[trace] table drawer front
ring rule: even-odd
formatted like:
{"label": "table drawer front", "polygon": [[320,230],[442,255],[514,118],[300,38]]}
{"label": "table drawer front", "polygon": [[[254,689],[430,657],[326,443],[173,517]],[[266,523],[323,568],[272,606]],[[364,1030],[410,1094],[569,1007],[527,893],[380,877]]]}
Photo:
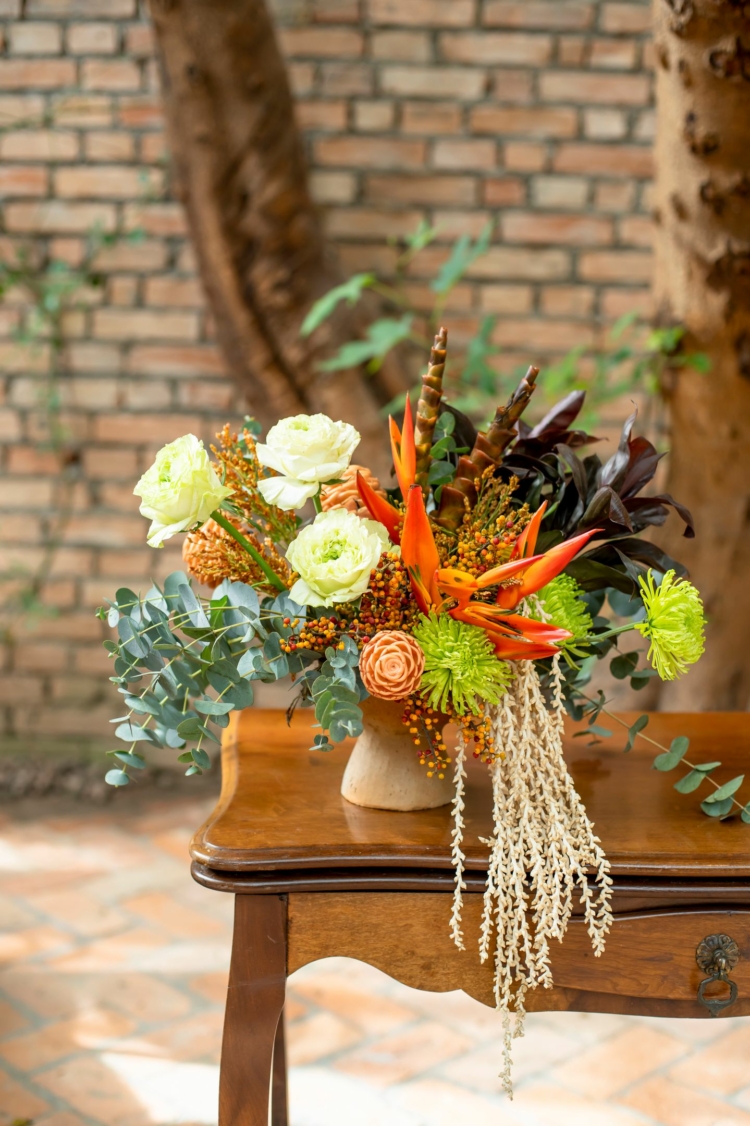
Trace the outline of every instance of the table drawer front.
{"label": "table drawer front", "polygon": [[[727,935],[736,945],[737,964],[728,969],[728,976],[737,984],[739,1001],[750,1001],[750,910],[690,910],[686,909],[617,916],[606,943],[606,951],[600,959],[594,956],[584,924],[579,918],[571,922],[563,944],[553,951],[552,962],[555,985],[562,988],[600,993],[613,993],[639,998],[679,1001],[697,1001],[699,985],[712,972],[700,968],[696,959],[697,949],[705,939],[715,935]],[[718,986],[708,991],[709,995],[723,992]]]}

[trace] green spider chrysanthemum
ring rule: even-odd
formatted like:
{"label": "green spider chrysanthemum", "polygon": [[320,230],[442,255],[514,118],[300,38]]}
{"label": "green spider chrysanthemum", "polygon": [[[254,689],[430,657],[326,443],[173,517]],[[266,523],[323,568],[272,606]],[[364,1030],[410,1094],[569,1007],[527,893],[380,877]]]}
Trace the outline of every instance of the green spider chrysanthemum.
{"label": "green spider chrysanthemum", "polygon": [[496,704],[508,687],[513,675],[507,663],[497,659],[491,643],[481,628],[457,621],[445,614],[422,617],[413,634],[425,654],[425,667],[422,679],[422,691],[429,705],[437,710],[444,711],[451,705],[456,714],[463,715],[467,710],[479,715],[483,704]]}
{"label": "green spider chrysanthemum", "polygon": [[657,671],[662,680],[673,680],[685,672],[688,666],[696,662],[704,652],[704,635],[705,619],[702,601],[696,588],[687,580],[675,581],[675,570],[670,570],[664,576],[660,585],[656,586],[652,572],[640,579],[641,595],[646,611],[646,620],[634,626],[650,643],[648,658]]}
{"label": "green spider chrysanthemum", "polygon": [[[554,625],[570,632],[573,636],[573,640],[579,640],[588,636],[593,628],[593,621],[587,605],[582,598],[583,590],[574,578],[565,574],[560,574],[537,593],[545,617]],[[532,608],[531,617],[537,617]]]}

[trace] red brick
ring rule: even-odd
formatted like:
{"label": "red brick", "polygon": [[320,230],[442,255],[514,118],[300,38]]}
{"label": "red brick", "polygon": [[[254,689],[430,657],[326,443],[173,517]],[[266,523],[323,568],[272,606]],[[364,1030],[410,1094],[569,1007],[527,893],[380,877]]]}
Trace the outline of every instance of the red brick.
{"label": "red brick", "polygon": [[359,0],[317,0],[311,13],[311,17],[315,22],[326,23],[339,23],[344,22],[359,23],[361,19],[360,5]]}
{"label": "red brick", "polygon": [[237,412],[237,386],[232,380],[225,383],[217,382],[192,381],[187,383],[178,385],[178,403],[188,409],[224,412],[228,416],[234,417]]}
{"label": "red brick", "polygon": [[310,174],[310,188],[314,200],[320,204],[338,203],[338,204],[350,202],[355,198],[357,187],[355,175],[345,172],[317,171],[313,170]]}
{"label": "red brick", "polygon": [[0,0],[0,16],[6,18],[17,18],[21,16],[22,12],[22,6],[23,0]]}
{"label": "red brick", "polygon": [[498,33],[481,31],[462,33],[448,32],[440,35],[439,41],[441,57],[447,62],[472,64],[477,66],[501,64],[539,66],[546,64],[551,57],[553,39],[548,35],[532,35],[520,33]]}
{"label": "red brick", "polygon": [[587,138],[598,140],[615,140],[625,136],[628,130],[627,111],[611,108],[591,108],[584,110],[584,133]]}
{"label": "red brick", "polygon": [[625,212],[632,208],[635,195],[635,184],[631,181],[624,182],[604,182],[595,185],[595,191],[594,200],[597,210],[616,212]]}
{"label": "red brick", "polygon": [[525,202],[526,196],[526,187],[524,181],[518,178],[505,176],[484,180],[482,186],[482,201],[486,206],[497,207],[512,206]]}
{"label": "red brick", "polygon": [[387,65],[382,68],[380,76],[381,87],[384,93],[407,97],[429,97],[440,98],[453,97],[460,100],[473,100],[481,97],[485,88],[485,76],[481,70],[456,67],[392,66]]}
{"label": "red brick", "polygon": [[113,205],[102,203],[77,203],[49,200],[39,203],[12,203],[5,206],[5,224],[7,230],[35,234],[88,232],[93,227],[98,225],[105,231],[112,231],[115,227],[115,211]]}
{"label": "red brick", "polygon": [[322,27],[318,28],[306,26],[297,28],[289,27],[280,29],[279,33],[280,45],[285,54],[296,57],[333,58],[359,57],[363,54],[364,38],[361,32],[348,28]]}
{"label": "red brick", "polygon": [[106,60],[88,59],[82,63],[81,74],[81,85],[83,89],[97,91],[130,91],[139,89],[141,85],[141,72],[137,63],[127,59]]}
{"label": "red brick", "polygon": [[475,20],[476,7],[475,0],[408,0],[408,4],[401,0],[367,0],[367,11],[372,24],[437,27],[460,27],[471,26]]}
{"label": "red brick", "polygon": [[198,334],[198,320],[193,312],[167,312],[144,309],[124,310],[126,309],[104,308],[96,311],[93,316],[93,335],[102,339],[141,340],[195,340]]}
{"label": "red brick", "polygon": [[634,139],[638,141],[653,142],[656,134],[656,114],[654,108],[650,108],[638,114],[635,128],[633,132]]}
{"label": "red brick", "polygon": [[326,130],[341,131],[345,130],[347,121],[347,103],[343,101],[321,100],[310,101],[296,100],[295,105],[295,111],[300,127],[305,130]]}
{"label": "red brick", "polygon": [[137,0],[27,0],[26,9],[26,17],[31,18],[42,16],[65,18],[105,18],[113,20],[136,17]]}
{"label": "red brick", "polygon": [[136,304],[138,293],[138,278],[129,276],[115,275],[108,279],[106,285],[106,304],[121,306],[132,306]]}
{"label": "red brick", "polygon": [[629,2],[631,3],[604,3],[601,8],[600,19],[600,26],[602,31],[616,34],[634,34],[651,31],[652,15],[649,5]]}
{"label": "red brick", "polygon": [[55,191],[60,198],[85,198],[128,199],[150,190],[157,191],[161,185],[161,171],[154,169],[144,169],[131,166],[113,165],[98,165],[94,167],[79,166],[72,168],[61,168],[55,171]]}
{"label": "red brick", "polygon": [[[60,467],[59,459],[55,452],[48,450],[43,450],[33,446],[17,446],[8,448],[7,469],[9,473],[15,473],[31,475],[43,475],[59,473]],[[4,536],[7,528],[4,520],[3,529]]]}
{"label": "red brick", "polygon": [[626,285],[639,284],[650,281],[653,267],[652,255],[646,251],[611,250],[607,251],[591,251],[580,254],[578,268],[579,276],[585,281],[612,281]]}
{"label": "red brick", "polygon": [[148,278],[145,283],[144,296],[145,303],[150,306],[171,306],[191,308],[202,308],[205,304],[205,294],[198,278],[182,278],[169,274],[162,276]]}
{"label": "red brick", "polygon": [[374,73],[370,63],[324,62],[321,66],[321,86],[323,94],[331,96],[354,95],[369,95],[374,93]]}
{"label": "red brick", "polygon": [[[124,391],[123,406],[128,411],[146,410],[150,411],[167,409],[173,406],[173,383],[165,381],[158,382],[150,378],[149,380],[129,381],[124,384]],[[193,410],[198,409],[192,405]]]}
{"label": "red brick", "polygon": [[558,41],[557,54],[557,62],[560,66],[571,67],[582,67],[585,63],[586,49],[588,44],[587,40],[580,36],[561,36]]}
{"label": "red brick", "polygon": [[44,509],[52,506],[54,495],[54,480],[50,479],[16,477],[8,480],[8,484],[3,488],[0,503],[0,509]]}
{"label": "red brick", "polygon": [[632,69],[636,64],[636,57],[637,45],[633,40],[607,39],[599,38],[592,41],[589,62],[592,67],[608,69]]}
{"label": "red brick", "polygon": [[135,154],[134,137],[128,133],[122,132],[106,131],[108,132],[91,132],[84,135],[84,148],[86,159],[93,161],[131,161]]}
{"label": "red brick", "polygon": [[412,234],[423,217],[422,211],[390,211],[372,208],[350,207],[348,208],[330,208],[326,216],[326,228],[332,237],[347,238],[354,237],[379,240]]}
{"label": "red brick", "polygon": [[151,56],[155,50],[155,39],[153,29],[149,23],[140,23],[127,27],[125,35],[125,54],[132,56]]}
{"label": "red brick", "polygon": [[536,212],[506,212],[501,219],[501,230],[504,241],[543,244],[601,245],[612,242],[613,228],[611,219],[565,214],[551,214]]}
{"label": "red brick", "polygon": [[21,126],[28,126],[43,123],[45,112],[45,101],[43,95],[25,94],[2,94],[0,98],[0,118],[6,130],[11,126],[15,129]]}
{"label": "red brick", "polygon": [[395,106],[392,102],[380,101],[360,101],[355,102],[354,109],[354,125],[357,130],[376,132],[384,132],[393,128],[395,117]]}
{"label": "red brick", "polygon": [[167,248],[162,240],[149,239],[136,241],[124,239],[111,246],[106,246],[99,250],[92,262],[93,267],[99,271],[106,272],[124,270],[142,272],[163,269],[167,260]]}
{"label": "red brick", "polygon": [[373,202],[386,204],[390,201],[395,203],[420,204],[424,206],[439,205],[469,206],[476,202],[477,181],[472,176],[437,176],[433,175],[411,176],[372,174],[365,177],[365,197]]}
{"label": "red brick", "polygon": [[632,215],[621,219],[618,225],[619,233],[619,242],[623,245],[628,245],[651,248],[655,233],[653,220],[649,217]]}
{"label": "red brick", "polygon": [[299,62],[288,62],[287,67],[287,72],[293,93],[297,96],[302,96],[312,94],[315,86],[316,68],[313,63]]}
{"label": "red brick", "polygon": [[569,143],[561,145],[553,161],[554,171],[588,174],[602,174],[614,177],[633,176],[644,178],[652,175],[652,154],[649,148],[630,145],[618,145]]}
{"label": "red brick", "polygon": [[65,126],[87,128],[106,128],[112,124],[112,100],[105,95],[93,94],[75,94],[61,96],[54,105],[54,113],[56,124]]}
{"label": "red brick", "polygon": [[548,163],[548,156],[546,146],[541,143],[516,141],[517,142],[507,142],[503,147],[504,166],[509,170],[518,171],[535,172],[544,170]]}
{"label": "red brick", "polygon": [[585,29],[592,25],[594,16],[594,5],[590,3],[569,2],[565,0],[546,2],[542,0],[529,0],[529,2],[516,2],[516,0],[486,0],[483,9],[483,22],[485,26],[517,28],[538,28],[542,30],[562,30]]}
{"label": "red brick", "polygon": [[543,286],[541,293],[541,310],[543,314],[552,317],[589,317],[593,309],[594,291],[591,287],[562,285],[560,286]]}
{"label": "red brick", "polygon": [[406,102],[402,104],[402,132],[409,134],[424,134],[431,136],[442,134],[452,134],[460,131],[461,125],[462,109],[454,103],[441,103]]}
{"label": "red brick", "polygon": [[[203,420],[197,415],[185,414],[159,414],[149,413],[128,415],[124,419],[122,414],[102,414],[94,420],[94,440],[100,442],[112,442],[122,445],[132,445],[134,439],[141,443],[152,443],[159,446],[191,432],[200,436],[205,427]],[[140,521],[141,536],[143,539],[144,525]],[[77,538],[71,533],[70,539]],[[103,542],[98,539],[94,542]]]}
{"label": "red brick", "polygon": [[[467,272],[467,278],[492,279],[505,279],[525,281],[567,279],[570,271],[570,255],[566,249],[541,249],[531,254],[525,249],[497,246],[491,246],[488,252],[475,261]],[[429,247],[420,257],[412,272],[418,268],[423,272],[435,273],[447,256],[448,252],[436,247]]]}
{"label": "red brick", "polygon": [[6,197],[25,196],[43,196],[47,193],[48,181],[48,173],[46,168],[38,166],[11,165],[7,167],[0,167],[0,196]]}
{"label": "red brick", "polygon": [[333,137],[318,139],[314,145],[316,162],[326,165],[372,168],[423,168],[425,160],[425,145],[423,141],[368,137]]}
{"label": "red brick", "polygon": [[522,315],[530,312],[533,304],[533,290],[531,286],[504,284],[496,285],[489,284],[481,286],[480,292],[480,306],[483,312],[498,313],[506,316],[513,315]]}
{"label": "red brick", "polygon": [[576,135],[578,127],[578,112],[571,108],[514,108],[483,105],[471,109],[471,130],[476,133],[490,133],[494,135],[517,135],[525,137],[571,137]]}
{"label": "red brick", "polygon": [[99,448],[91,446],[83,451],[83,467],[86,479],[122,480],[135,482],[140,475],[141,469],[139,459],[135,451],[128,449],[118,449],[109,447]]}
{"label": "red brick", "polygon": [[165,163],[168,155],[165,136],[161,131],[160,133],[143,134],[140,139],[140,158],[144,163],[153,164]]}
{"label": "red brick", "polygon": [[[118,31],[116,25],[105,23],[83,23],[70,25],[67,30],[67,49],[70,54],[104,55],[116,53],[118,44]],[[128,46],[128,54],[135,54]]]}
{"label": "red brick", "polygon": [[128,358],[127,369],[130,374],[141,375],[190,377],[223,376],[227,374],[226,363],[217,347],[213,345],[176,346],[136,345],[131,350]]}
{"label": "red brick", "polygon": [[72,60],[60,59],[29,60],[25,59],[0,59],[0,88],[5,89],[23,88],[54,89],[61,87],[73,87],[76,83],[76,65]]}
{"label": "red brick", "polygon": [[17,55],[50,55],[59,54],[62,48],[62,30],[60,26],[54,23],[33,22],[12,24],[8,29],[9,48],[11,53]]}
{"label": "red brick", "polygon": [[185,213],[181,204],[175,201],[168,201],[156,203],[131,203],[126,205],[124,211],[124,228],[129,231],[142,231],[153,236],[184,236],[188,233]]}
{"label": "red brick", "polygon": [[625,288],[621,289],[603,290],[600,304],[602,316],[607,320],[615,320],[629,313],[638,313],[647,319],[653,315],[654,309],[653,295],[650,289]]}
{"label": "red brick", "polygon": [[548,71],[541,74],[539,79],[540,95],[543,101],[627,105],[643,105],[649,101],[651,84],[649,76],[642,74],[624,74],[620,75],[598,74],[588,71]]}
{"label": "red brick", "polygon": [[382,31],[371,33],[371,51],[374,59],[410,63],[425,63],[431,60],[432,50],[430,39],[427,33],[422,31]]}
{"label": "red brick", "polygon": [[535,205],[544,208],[561,208],[579,210],[585,206],[589,192],[589,181],[583,177],[563,176],[543,176],[535,176],[532,183],[532,197]]}
{"label": "red brick", "polygon": [[90,341],[77,341],[71,343],[68,349],[68,363],[71,371],[75,373],[88,374],[116,373],[120,371],[121,363],[120,351],[119,346]]}
{"label": "red brick", "polygon": [[566,352],[579,345],[587,346],[592,344],[594,339],[593,329],[577,321],[570,322],[535,319],[526,321],[513,319],[498,321],[492,335],[493,341],[505,348],[514,347],[530,350],[550,352]]}
{"label": "red brick", "polygon": [[164,121],[162,105],[160,100],[147,95],[142,96],[124,97],[118,101],[118,120],[121,125],[127,128],[138,129],[163,129]]}
{"label": "red brick", "polygon": [[495,72],[493,82],[493,92],[496,100],[507,105],[529,105],[536,102],[535,83],[535,71],[531,69],[516,69],[504,67]]}
{"label": "red brick", "polygon": [[497,150],[496,143],[492,140],[478,140],[444,139],[435,142],[432,153],[432,164],[437,168],[459,171],[469,168],[474,169],[491,170],[497,167]]}

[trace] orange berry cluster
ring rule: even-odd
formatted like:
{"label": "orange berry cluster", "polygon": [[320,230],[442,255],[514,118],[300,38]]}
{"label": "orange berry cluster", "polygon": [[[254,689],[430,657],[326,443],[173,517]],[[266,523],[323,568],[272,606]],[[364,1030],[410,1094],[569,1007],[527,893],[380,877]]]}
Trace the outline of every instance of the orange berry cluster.
{"label": "orange berry cluster", "polygon": [[447,748],[442,735],[442,729],[445,723],[445,717],[424,702],[419,695],[413,694],[406,699],[402,721],[408,728],[419,757],[420,764],[428,766],[427,775],[431,778],[437,770],[438,779],[444,779],[445,770],[452,760],[447,753]]}
{"label": "orange berry cluster", "polygon": [[352,621],[352,627],[369,636],[383,630],[400,630],[409,633],[418,620],[419,611],[413,598],[408,572],[397,553],[390,552],[382,554],[377,568],[372,571],[368,589],[362,598],[357,618]]}
{"label": "orange berry cluster", "polygon": [[[342,631],[350,632],[346,629],[346,623],[336,616],[325,616],[304,622],[299,632],[293,634],[286,640],[280,639],[280,646],[283,652],[292,653],[299,648],[311,650],[323,654],[329,646],[338,646]],[[283,621],[284,625],[296,629],[300,619],[291,619],[287,617]]]}

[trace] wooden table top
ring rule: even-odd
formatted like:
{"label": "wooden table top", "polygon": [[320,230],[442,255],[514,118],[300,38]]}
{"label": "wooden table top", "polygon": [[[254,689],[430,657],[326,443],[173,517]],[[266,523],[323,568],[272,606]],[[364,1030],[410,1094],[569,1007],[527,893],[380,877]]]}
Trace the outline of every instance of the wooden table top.
{"label": "wooden table top", "polygon": [[[288,729],[283,712],[249,708],[235,717],[226,732],[222,753],[222,792],[216,808],[194,838],[190,850],[195,861],[217,871],[246,873],[353,867],[417,869],[450,869],[451,806],[429,811],[400,813],[360,808],[345,801],[338,791],[351,742],[326,753],[307,751],[313,737],[311,710],[298,711]],[[724,822],[704,816],[698,806],[707,784],[697,793],[682,796],[672,787],[684,770],[662,773],[651,769],[656,750],[642,743],[626,755],[622,728],[595,748],[586,746],[587,740],[571,738],[576,726],[571,725],[566,742],[566,757],[579,792],[607,852],[615,876],[750,878],[750,827],[737,818]],[[652,714],[647,733],[667,745],[677,734],[691,737],[689,757],[693,762],[722,761],[715,777],[722,782],[744,772],[750,762],[750,715],[743,713]],[[469,869],[486,870],[488,849],[477,838],[491,836],[491,796],[486,766],[470,761],[466,801],[464,849]],[[623,713],[623,718],[632,723],[637,713]]]}

